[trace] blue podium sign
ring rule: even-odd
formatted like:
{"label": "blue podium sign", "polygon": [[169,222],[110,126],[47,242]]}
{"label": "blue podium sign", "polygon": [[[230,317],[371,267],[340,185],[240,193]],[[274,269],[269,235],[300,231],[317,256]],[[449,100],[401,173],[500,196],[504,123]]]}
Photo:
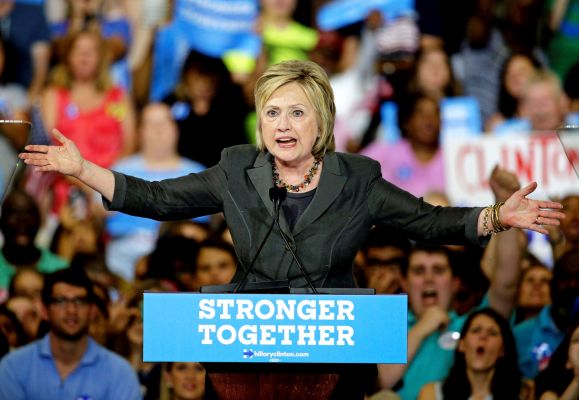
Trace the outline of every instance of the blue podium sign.
{"label": "blue podium sign", "polygon": [[144,362],[174,361],[221,362],[234,362],[331,363],[407,363],[407,295],[329,295],[164,293],[144,293]]}

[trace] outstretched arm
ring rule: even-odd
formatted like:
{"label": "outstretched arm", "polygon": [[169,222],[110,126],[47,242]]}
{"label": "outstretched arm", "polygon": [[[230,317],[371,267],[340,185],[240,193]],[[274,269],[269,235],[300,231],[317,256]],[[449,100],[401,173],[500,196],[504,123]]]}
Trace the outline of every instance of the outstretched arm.
{"label": "outstretched arm", "polygon": [[[561,204],[556,202],[530,199],[526,197],[534,191],[537,187],[537,183],[533,182],[512,194],[498,210],[498,219],[499,225],[493,221],[491,208],[486,208],[481,211],[478,221],[478,232],[481,237],[492,232],[500,231],[500,225],[506,229],[513,228],[529,229],[544,234],[549,233],[545,226],[558,226],[560,222],[565,216],[563,213],[555,210],[563,208]],[[485,225],[485,216],[487,217]]]}
{"label": "outstretched arm", "polygon": [[35,167],[38,172],[55,172],[74,177],[100,193],[111,202],[114,193],[115,185],[114,176],[112,172],[93,163],[83,158],[74,142],[64,136],[57,130],[53,128],[53,134],[55,138],[61,145],[54,146],[42,145],[29,145],[25,147],[26,152],[20,154],[19,156],[27,164]]}

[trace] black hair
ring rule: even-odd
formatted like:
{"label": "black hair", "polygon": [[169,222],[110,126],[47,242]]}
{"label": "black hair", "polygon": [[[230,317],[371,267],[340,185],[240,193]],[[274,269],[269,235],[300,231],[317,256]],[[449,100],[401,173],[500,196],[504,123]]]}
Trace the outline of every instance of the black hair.
{"label": "black hair", "polygon": [[[441,245],[434,245],[421,243],[417,242],[410,250],[408,256],[408,260],[415,253],[420,252],[424,252],[430,254],[440,254],[445,255],[447,259],[451,269],[453,276],[457,276],[456,269],[456,256],[452,250],[445,246]],[[407,276],[408,271],[409,263],[405,263],[407,264],[401,266],[401,272],[403,276]]]}
{"label": "black hair", "polygon": [[90,303],[94,303],[93,283],[82,268],[65,268],[46,275],[44,285],[42,292],[42,300],[45,306],[47,306],[52,303],[53,287],[59,283],[65,283],[72,286],[84,288],[87,294],[87,299]]}
{"label": "black hair", "polygon": [[401,132],[403,136],[407,136],[407,125],[413,115],[416,111],[418,105],[421,101],[425,100],[432,101],[440,112],[440,107],[437,99],[421,91],[414,91],[402,96],[401,97],[398,102],[398,124]]}
{"label": "black hair", "polygon": [[[494,310],[490,308],[484,308],[470,314],[465,322],[461,331],[461,338],[464,338],[475,318],[480,315],[486,315],[495,321],[499,327],[503,341],[503,355],[498,358],[495,365],[495,370],[490,385],[490,390],[494,400],[510,400],[519,398],[519,394],[521,389],[521,374],[518,368],[518,360],[515,339],[508,321]],[[446,379],[443,383],[442,388],[443,396],[445,400],[466,400],[472,395],[472,388],[467,376],[467,367],[464,353],[457,349],[455,351],[453,364]]]}
{"label": "black hair", "polygon": [[23,201],[27,212],[30,213],[30,218],[33,219],[36,232],[39,228],[41,223],[41,216],[38,204],[34,198],[26,191],[20,188],[15,188],[7,195],[2,206],[2,211],[0,214],[0,230],[5,230],[8,217],[18,208],[19,201]]}
{"label": "black hair", "polygon": [[574,375],[573,371],[565,367],[568,360],[568,350],[571,342],[571,338],[574,332],[579,326],[579,318],[575,318],[566,333],[562,341],[556,349],[551,357],[549,364],[535,379],[535,394],[536,398],[540,398],[545,391],[552,391],[561,396],[573,379]]}
{"label": "black hair", "polygon": [[234,248],[231,244],[220,238],[216,236],[211,236],[204,240],[199,243],[199,250],[206,248],[216,248],[224,251],[230,254],[237,263],[237,256]]}
{"label": "black hair", "polygon": [[362,250],[365,254],[369,248],[380,247],[395,247],[403,251],[406,256],[408,255],[412,246],[410,240],[408,239],[397,231],[382,225],[376,225],[371,229],[362,246]]}
{"label": "black hair", "polygon": [[[14,312],[7,307],[6,304],[0,304],[0,315],[4,315],[9,319],[12,324],[17,337],[17,347],[21,346],[27,343],[29,339],[28,336],[24,330],[22,324]],[[2,334],[1,330],[0,334]]]}
{"label": "black hair", "polygon": [[506,86],[506,76],[509,64],[516,57],[524,57],[528,59],[536,69],[541,68],[541,64],[534,56],[524,53],[517,52],[510,55],[503,63],[500,73],[500,86],[498,100],[498,109],[502,115],[508,118],[514,117],[518,106],[518,100],[509,93]]}
{"label": "black hair", "polygon": [[178,285],[180,280],[176,277],[181,273],[194,273],[196,269],[196,261],[199,250],[199,245],[197,241],[180,235],[174,235],[169,232],[165,235],[160,236],[157,241],[155,248],[149,256],[146,277],[155,279],[168,280],[173,282]]}

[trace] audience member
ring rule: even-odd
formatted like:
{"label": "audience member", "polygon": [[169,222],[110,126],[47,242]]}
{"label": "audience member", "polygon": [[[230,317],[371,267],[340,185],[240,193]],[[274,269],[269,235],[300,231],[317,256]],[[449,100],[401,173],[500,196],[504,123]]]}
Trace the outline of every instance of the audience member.
{"label": "audience member", "polygon": [[563,340],[554,353],[548,367],[537,376],[535,380],[536,386],[536,398],[540,400],[575,400],[579,399],[579,320],[576,315],[574,322],[566,334]]}
{"label": "audience member", "polygon": [[30,269],[21,269],[15,273],[9,286],[8,294],[10,298],[18,296],[22,296],[30,298],[36,304],[41,305],[41,294],[44,282],[44,275],[35,269]]}
{"label": "audience member", "polygon": [[178,151],[180,155],[200,163],[207,167],[215,165],[219,161],[222,148],[237,144],[247,143],[245,132],[245,118],[248,111],[240,88],[232,82],[230,74],[221,59],[207,56],[192,49],[185,61],[182,71],[181,79],[174,93],[165,98],[164,102],[170,105],[173,116],[177,122],[179,129]]}
{"label": "audience member", "polygon": [[375,226],[370,232],[361,249],[362,257],[361,274],[359,281],[359,285],[365,287],[376,289],[376,294],[398,294],[401,290],[401,270],[408,261],[408,255],[411,245],[409,241],[405,238],[379,226]]}
{"label": "audience member", "polygon": [[14,274],[20,269],[33,268],[42,273],[49,273],[67,267],[67,262],[45,248],[38,247],[35,243],[35,239],[41,224],[41,216],[37,205],[32,197],[22,190],[18,189],[11,192],[5,200],[0,217],[0,231],[3,235],[4,243],[0,252],[0,299],[5,299],[9,285]]}
{"label": "audience member", "polygon": [[543,308],[551,303],[550,285],[552,278],[552,271],[533,256],[534,259],[528,267],[522,270],[521,277],[518,286],[518,296],[516,312],[516,324],[536,316]]}
{"label": "audience member", "polygon": [[43,326],[42,311],[38,309],[36,304],[28,297],[24,296],[15,296],[10,298],[5,302],[6,307],[16,315],[23,329],[26,336],[26,343],[36,339],[44,332],[45,327]]}
{"label": "audience member", "polygon": [[217,238],[209,238],[200,243],[196,263],[195,275],[194,279],[199,287],[209,285],[220,285],[230,283],[237,269],[237,259],[234,247],[229,243]]}
{"label": "audience member", "polygon": [[499,77],[500,69],[508,55],[508,49],[499,30],[493,27],[494,17],[492,7],[492,2],[485,0],[476,0],[474,10],[467,23],[467,33],[466,38],[462,44],[459,52],[453,55],[451,59],[454,73],[464,90],[465,95],[475,97],[479,102],[483,124],[497,111],[499,88]]}
{"label": "audience member", "polygon": [[[7,341],[9,350],[15,349],[29,342],[29,338],[24,331],[22,325],[14,312],[7,308],[6,304],[0,304],[0,334],[3,334]],[[0,359],[3,354],[0,353]]]}
{"label": "audience member", "polygon": [[[204,169],[202,165],[180,156],[177,152],[177,145],[179,138],[179,132],[168,106],[162,103],[151,103],[142,110],[139,129],[140,137],[140,152],[120,160],[111,167],[114,170],[134,176],[153,181],[176,177],[198,172]],[[111,271],[128,281],[133,281],[135,277],[135,265],[138,259],[152,251],[158,236],[160,222],[149,219],[131,216],[123,213],[108,213],[105,219],[105,227],[109,240],[105,250],[107,264]]]}
{"label": "audience member", "polygon": [[529,120],[531,129],[537,131],[552,131],[561,127],[564,123],[566,115],[568,111],[568,100],[562,88],[561,82],[557,76],[547,70],[543,70],[532,78],[527,84],[524,89],[520,103],[521,116]]}
{"label": "audience member", "polygon": [[6,58],[11,61],[5,65],[6,70],[3,77],[7,82],[16,84],[28,89],[28,96],[32,99],[39,95],[45,81],[48,72],[50,57],[50,35],[46,20],[40,8],[33,5],[20,3],[13,0],[3,0],[0,4],[0,35],[5,46]]}
{"label": "audience member", "polygon": [[498,110],[487,122],[487,132],[491,132],[516,118],[520,118],[520,105],[524,90],[527,85],[534,75],[538,73],[540,66],[539,62],[534,58],[525,54],[519,53],[513,53],[505,60],[500,73],[499,81],[500,85],[498,99]]}
{"label": "audience member", "polygon": [[42,398],[47,400],[69,398],[73,399],[80,398],[142,399],[137,379],[129,364],[120,357],[99,345],[88,335],[90,317],[94,303],[94,296],[91,282],[86,275],[77,269],[66,269],[47,276],[42,296],[50,326],[50,332],[39,340],[12,352],[3,358],[0,364],[0,399]]}
{"label": "audience member", "polygon": [[195,278],[196,274],[196,262],[199,249],[199,244],[196,240],[184,237],[180,235],[172,235],[168,234],[158,238],[154,249],[147,259],[146,271],[144,275],[141,279],[156,279],[165,281],[176,286],[176,289],[191,291],[197,290],[198,286]]}
{"label": "audience member", "polygon": [[418,50],[408,86],[409,93],[418,92],[422,92],[439,101],[446,97],[452,97],[461,94],[461,87],[454,77],[454,74],[448,56],[442,48],[434,47]]}
{"label": "audience member", "polygon": [[544,2],[537,0],[506,0],[500,5],[505,8],[503,17],[499,22],[502,34],[508,47],[515,53],[529,54],[537,58],[543,62],[546,56],[540,46],[540,27],[542,22],[544,10],[543,8]]}
{"label": "audience member", "polygon": [[544,307],[536,317],[526,320],[514,328],[519,360],[519,367],[524,377],[534,379],[538,373],[546,368],[554,351],[561,342],[565,332],[571,324],[572,311],[576,303],[579,291],[579,249],[574,249],[566,253],[556,261],[553,271],[553,277],[551,281],[551,291],[552,303]]}
{"label": "audience member", "polygon": [[[98,33],[85,31],[81,31],[68,38],[62,61],[52,70],[50,84],[43,94],[42,103],[42,113],[44,125],[47,132],[55,128],[77,143],[79,148],[90,161],[108,168],[121,157],[133,153],[136,143],[134,129],[135,122],[131,104],[124,90],[117,86],[112,85],[108,71],[109,61],[106,43]],[[59,209],[69,198],[70,182],[59,178],[53,189],[55,193],[55,211]],[[91,202],[90,191],[87,191],[87,199]]]}
{"label": "audience member", "polygon": [[206,373],[205,369],[201,363],[193,362],[171,362],[165,364],[163,376],[164,385],[161,391],[161,395],[160,400],[203,400],[205,391],[205,377]]}
{"label": "audience member", "polygon": [[69,202],[64,204],[59,211],[58,220],[58,224],[52,235],[50,250],[64,259],[70,262],[76,254],[84,254],[102,252],[104,247],[102,221],[96,216],[92,215],[88,209],[88,200],[83,192],[79,189],[75,187],[71,189],[71,196]]}
{"label": "audience member", "polygon": [[388,144],[378,140],[360,152],[380,162],[383,177],[387,180],[417,196],[421,196],[431,191],[445,192],[445,182],[442,150],[439,142],[441,121],[438,101],[430,96],[420,93],[415,93],[407,97],[399,107],[399,124],[404,137],[394,144]]}
{"label": "audience member", "polygon": [[465,399],[520,399],[521,385],[521,375],[518,369],[515,340],[507,320],[495,311],[489,308],[485,308],[472,313],[465,322],[460,334],[460,340],[454,354],[454,361],[447,378],[442,382],[429,383],[423,387],[418,398],[420,400]]}
{"label": "audience member", "polygon": [[[261,6],[261,13],[259,20],[257,29],[261,34],[263,42],[262,56],[266,61],[266,65],[276,64],[282,61],[294,59],[297,60],[305,60],[309,59],[308,52],[314,48],[318,41],[318,37],[315,30],[300,23],[294,19],[294,14],[298,3],[297,0],[286,0],[282,1],[272,0],[260,0]],[[260,76],[262,71],[258,71]]]}
{"label": "audience member", "polygon": [[60,56],[65,45],[66,37],[82,31],[92,31],[100,34],[105,38],[106,46],[111,53],[112,60],[118,60],[125,56],[130,45],[132,29],[128,19],[118,13],[113,17],[107,15],[106,8],[107,0],[68,0],[67,3],[68,8],[67,13],[68,17],[61,21],[52,24],[50,28],[52,32],[53,43],[56,48],[57,56]]}

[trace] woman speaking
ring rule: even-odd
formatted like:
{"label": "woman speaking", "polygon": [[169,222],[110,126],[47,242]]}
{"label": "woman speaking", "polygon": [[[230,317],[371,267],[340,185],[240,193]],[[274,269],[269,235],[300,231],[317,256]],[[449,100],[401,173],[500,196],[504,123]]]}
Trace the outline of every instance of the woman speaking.
{"label": "woman speaking", "polygon": [[[218,164],[202,172],[159,182],[149,182],[105,169],[83,158],[74,143],[55,130],[54,135],[61,146],[29,145],[20,157],[41,172],[56,172],[75,177],[103,195],[105,207],[134,215],[161,220],[179,220],[222,212],[232,235],[240,265],[233,282],[241,280],[245,273],[249,281],[289,280],[290,287],[354,287],[353,260],[372,225],[382,224],[402,235],[420,242],[444,244],[484,243],[490,234],[511,228],[524,228],[546,234],[545,225],[558,225],[563,216],[559,203],[527,199],[537,185],[532,183],[516,192],[505,202],[482,208],[435,207],[382,179],[379,163],[362,156],[335,152],[333,131],[335,116],[333,93],[325,73],[317,64],[307,61],[288,61],[271,66],[256,83],[255,98],[257,118],[257,146],[241,145],[224,149]],[[278,208],[280,201],[272,203],[269,194],[273,186],[287,189],[287,197]],[[263,240],[280,210],[279,229],[273,230],[267,241]]]}

